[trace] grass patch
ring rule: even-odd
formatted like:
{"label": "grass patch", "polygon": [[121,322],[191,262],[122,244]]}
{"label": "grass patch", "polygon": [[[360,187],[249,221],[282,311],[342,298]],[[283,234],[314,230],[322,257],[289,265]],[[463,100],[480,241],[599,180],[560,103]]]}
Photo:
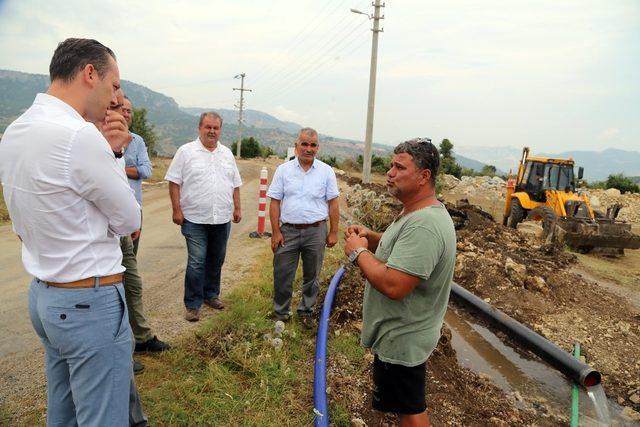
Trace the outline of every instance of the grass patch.
{"label": "grass patch", "polygon": [[[253,270],[245,282],[237,286],[227,297],[228,305],[226,309],[202,325],[195,333],[184,338],[172,351],[157,357],[144,357],[145,373],[137,378],[146,412],[155,425],[234,425],[257,426],[308,425],[313,424],[313,357],[315,350],[315,331],[304,330],[295,319],[288,323],[282,337],[284,344],[280,351],[275,350],[267,336],[273,334],[274,321],[267,319],[272,307],[272,271],[270,251],[266,247],[263,255],[255,259],[265,260]],[[363,353],[354,334],[331,337],[330,354],[344,353],[346,359],[362,360]],[[327,251],[324,271],[326,276],[334,273],[336,264],[342,259],[340,247]],[[332,404],[332,421],[341,421],[336,425],[349,425],[349,417],[341,403]],[[299,279],[295,287],[299,290]]]}
{"label": "grass patch", "polygon": [[576,254],[580,264],[594,276],[620,285],[635,292],[640,292],[640,250],[625,250],[625,255],[618,258],[611,258],[588,254]]}
{"label": "grass patch", "polygon": [[[296,426],[313,424],[313,369],[316,333],[303,328],[295,318],[287,324],[282,336],[283,348],[277,352],[265,335],[274,334],[274,322],[267,318],[272,309],[272,255],[267,245],[257,257],[258,263],[225,299],[228,304],[226,309],[206,321],[194,332],[187,332],[171,351],[155,356],[135,356],[145,364],[145,373],[136,377],[145,412],[153,425],[232,425],[255,426]],[[328,374],[331,425],[347,426],[351,424],[347,401],[354,396],[340,393],[364,374],[364,353],[356,333],[342,330],[338,336],[333,332],[329,336]],[[43,409],[41,405],[30,405],[27,411],[24,407],[25,402],[12,402],[0,408],[0,425],[44,425]],[[330,278],[344,258],[340,245],[326,251],[322,276],[323,282]],[[299,274],[293,289],[300,290]],[[294,296],[294,305],[299,297]]]}

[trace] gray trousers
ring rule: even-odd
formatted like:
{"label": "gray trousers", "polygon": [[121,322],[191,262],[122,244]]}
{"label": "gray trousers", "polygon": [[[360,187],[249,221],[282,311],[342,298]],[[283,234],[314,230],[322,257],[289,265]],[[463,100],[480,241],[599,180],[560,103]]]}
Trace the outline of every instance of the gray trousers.
{"label": "gray trousers", "polygon": [[293,283],[300,258],[302,258],[303,276],[302,297],[297,309],[298,315],[310,315],[316,302],[319,286],[319,276],[322,266],[327,235],[327,223],[323,222],[317,226],[303,229],[298,229],[290,225],[282,224],[281,229],[284,239],[284,246],[278,248],[273,258],[274,274],[274,296],[273,305],[275,313],[283,315],[289,314],[291,299],[293,291]]}
{"label": "gray trousers", "polygon": [[48,397],[47,426],[124,426],[128,424],[129,401],[128,397],[132,386],[132,337],[125,305],[124,290],[121,284],[99,287],[79,289],[64,289],[52,287],[35,278],[31,284],[29,295],[29,310],[32,323],[43,344],[45,351]]}

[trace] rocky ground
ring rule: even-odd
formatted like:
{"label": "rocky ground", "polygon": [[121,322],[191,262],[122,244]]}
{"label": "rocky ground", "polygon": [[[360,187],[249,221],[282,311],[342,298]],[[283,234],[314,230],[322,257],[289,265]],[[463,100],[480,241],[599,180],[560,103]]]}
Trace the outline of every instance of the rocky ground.
{"label": "rocky ground", "polygon": [[603,374],[603,382],[609,396],[615,398],[620,404],[636,411],[640,410],[639,388],[640,380],[640,312],[621,298],[569,271],[576,260],[574,255],[561,249],[538,242],[519,232],[502,226],[488,219],[472,206],[462,206],[470,218],[469,224],[458,232],[458,252],[455,276],[456,282],[569,352],[575,340],[581,342],[588,363]]}
{"label": "rocky ground", "polygon": [[[586,362],[602,373],[605,390],[623,409],[623,419],[640,421],[640,312],[625,300],[571,271],[576,262],[575,254],[537,240],[534,234],[503,227],[494,221],[490,215],[473,205],[461,203],[451,211],[464,214],[454,217],[461,229],[457,230],[458,250],[455,277],[457,283],[566,350],[570,351],[575,341],[581,342]],[[440,345],[429,362],[429,386],[428,393],[434,424],[457,425],[481,424],[500,425],[554,425],[566,423],[566,419],[552,415],[543,409],[527,407],[495,386],[489,377],[476,374],[458,365],[455,352],[449,344],[449,332],[445,330]],[[399,206],[391,199],[380,195],[385,193],[383,186],[373,184],[364,186],[353,185],[347,201],[355,217],[370,225],[387,224],[397,212]],[[330,360],[329,379],[333,389],[345,394],[346,401],[352,402],[351,413],[370,425],[379,421],[369,409],[369,372],[363,372],[361,379],[345,379],[338,374],[342,360]],[[356,272],[349,272],[342,286],[350,287],[350,291],[338,293],[332,320],[338,327],[357,332],[360,327],[362,279]],[[504,182],[499,178],[480,177],[459,181],[456,195],[467,191],[476,195],[481,188],[485,197],[503,197]],[[629,204],[636,196],[615,196],[597,192],[591,196],[608,202],[607,197],[622,197]]]}
{"label": "rocky ground", "polygon": [[[428,383],[427,390],[431,421],[435,425],[463,426],[480,424],[497,426],[510,425],[555,425],[566,423],[566,419],[547,414],[543,414],[532,408],[524,408],[518,395],[507,395],[495,385],[488,376],[476,374],[458,364],[456,353],[451,344],[451,331],[444,326],[442,336],[438,346],[430,358],[428,364]],[[344,376],[345,366],[351,362],[341,354],[333,354],[328,359],[327,375],[331,398],[347,402],[353,425],[367,425],[371,426],[384,425],[395,425],[396,421],[394,416],[383,417],[371,409],[371,374],[370,367],[374,357],[371,353],[365,353],[365,369],[356,378]],[[361,308],[363,285],[363,279],[358,270],[350,269],[341,283],[341,291],[337,294],[331,319],[331,327],[335,334],[350,333],[358,334],[361,328]]]}
{"label": "rocky ground", "polygon": [[[464,176],[460,179],[450,175],[444,175],[444,190],[448,192],[455,192],[459,198],[472,198],[480,193],[488,199],[494,200],[499,204],[501,209],[504,205],[504,199],[506,186],[506,182],[500,177],[489,177],[485,176],[471,177]],[[589,196],[592,207],[605,213],[608,207],[617,203],[622,205],[618,219],[636,224],[640,223],[640,193],[622,193],[618,190],[614,188],[608,189],[585,189],[578,189]]]}

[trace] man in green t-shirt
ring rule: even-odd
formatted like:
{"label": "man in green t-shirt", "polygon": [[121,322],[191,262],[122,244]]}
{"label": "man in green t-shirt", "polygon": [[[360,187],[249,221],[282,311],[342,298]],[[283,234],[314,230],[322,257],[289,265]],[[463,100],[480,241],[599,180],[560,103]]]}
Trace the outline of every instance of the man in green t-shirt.
{"label": "man in green t-shirt", "polygon": [[374,232],[361,225],[349,226],[345,239],[345,253],[353,263],[359,266],[366,278],[363,308],[362,344],[375,354],[373,370],[373,406],[375,410],[398,413],[401,426],[429,426],[429,418],[426,409],[426,361],[437,345],[448,301],[455,263],[456,237],[453,223],[445,207],[436,199],[435,180],[439,165],[439,152],[429,139],[414,139],[400,144],[396,147],[387,176],[387,191],[401,202],[404,209],[383,234]]}

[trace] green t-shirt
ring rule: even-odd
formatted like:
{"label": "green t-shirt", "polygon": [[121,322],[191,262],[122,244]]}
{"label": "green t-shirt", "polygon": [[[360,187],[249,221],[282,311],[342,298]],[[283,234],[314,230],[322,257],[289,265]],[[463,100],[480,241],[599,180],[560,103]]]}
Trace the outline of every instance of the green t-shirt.
{"label": "green t-shirt", "polygon": [[363,328],[361,338],[363,346],[370,348],[384,362],[411,367],[425,362],[437,345],[448,302],[455,264],[456,239],[454,225],[445,207],[441,205],[427,207],[413,212],[394,221],[383,234],[374,255],[389,267],[420,278],[420,282],[409,295],[400,300],[392,300],[376,290],[366,281],[363,306]]}

